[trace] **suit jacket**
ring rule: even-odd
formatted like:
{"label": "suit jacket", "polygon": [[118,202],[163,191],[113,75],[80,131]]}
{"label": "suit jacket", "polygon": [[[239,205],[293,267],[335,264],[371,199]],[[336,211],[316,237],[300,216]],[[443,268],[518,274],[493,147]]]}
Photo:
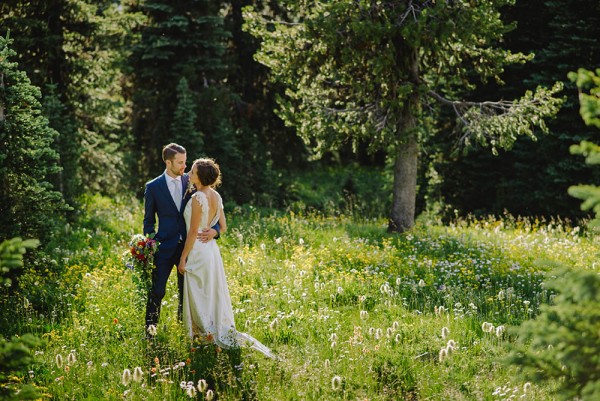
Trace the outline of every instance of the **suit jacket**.
{"label": "suit jacket", "polygon": [[[149,234],[156,233],[154,238],[160,242],[159,250],[156,255],[156,258],[169,258],[173,256],[175,252],[180,239],[185,241],[187,232],[183,212],[191,194],[186,191],[189,179],[187,175],[182,175],[182,203],[178,211],[169,190],[166,178],[166,173],[163,174],[150,181],[146,184],[144,196],[144,234]],[[156,227],[158,217],[158,231],[156,232]]]}

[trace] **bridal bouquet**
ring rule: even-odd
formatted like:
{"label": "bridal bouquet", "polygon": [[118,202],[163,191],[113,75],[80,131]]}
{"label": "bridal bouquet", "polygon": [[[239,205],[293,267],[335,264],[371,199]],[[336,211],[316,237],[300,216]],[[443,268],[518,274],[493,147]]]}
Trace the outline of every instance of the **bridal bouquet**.
{"label": "bridal bouquet", "polygon": [[152,281],[152,272],[155,267],[153,262],[155,254],[158,250],[160,243],[154,239],[154,234],[149,235],[135,234],[129,242],[129,251],[126,253],[125,262],[126,267],[132,270],[134,279],[140,291],[146,296],[148,290],[150,290]]}

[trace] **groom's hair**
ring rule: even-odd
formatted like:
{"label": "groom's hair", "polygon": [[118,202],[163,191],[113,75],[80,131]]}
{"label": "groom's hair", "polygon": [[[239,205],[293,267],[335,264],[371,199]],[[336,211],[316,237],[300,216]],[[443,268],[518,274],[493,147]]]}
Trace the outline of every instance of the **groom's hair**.
{"label": "groom's hair", "polygon": [[163,161],[165,162],[168,160],[173,160],[176,154],[180,153],[181,154],[186,154],[186,152],[185,148],[175,143],[171,143],[169,144],[164,146],[162,152]]}

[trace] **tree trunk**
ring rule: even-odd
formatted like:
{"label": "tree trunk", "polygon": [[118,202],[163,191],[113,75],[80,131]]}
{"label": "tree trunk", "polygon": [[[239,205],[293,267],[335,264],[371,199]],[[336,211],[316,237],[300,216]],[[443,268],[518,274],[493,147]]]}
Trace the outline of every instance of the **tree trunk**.
{"label": "tree trunk", "polygon": [[[416,198],[418,147],[415,129],[404,132],[402,145],[395,159],[394,166],[394,177],[392,209],[388,229],[389,232],[403,232],[414,226]],[[413,115],[407,115],[414,127],[415,119]]]}
{"label": "tree trunk", "polygon": [[414,226],[415,216],[416,192],[418,160],[417,117],[420,99],[417,89],[419,77],[417,49],[409,48],[401,38],[395,42],[398,58],[398,66],[408,73],[410,82],[414,84],[413,90],[404,103],[399,124],[397,129],[399,140],[398,149],[394,164],[394,179],[392,208],[388,228],[388,232],[404,232]]}

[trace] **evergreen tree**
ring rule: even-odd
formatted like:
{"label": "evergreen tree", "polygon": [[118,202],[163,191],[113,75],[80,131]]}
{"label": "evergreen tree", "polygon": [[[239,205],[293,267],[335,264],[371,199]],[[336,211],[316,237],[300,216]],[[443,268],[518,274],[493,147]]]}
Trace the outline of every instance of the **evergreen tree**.
{"label": "evergreen tree", "polygon": [[[515,6],[505,10],[506,18],[516,22],[516,29],[506,35],[506,47],[512,50],[535,54],[533,60],[528,64],[508,66],[502,75],[503,79],[513,85],[488,85],[474,94],[480,98],[495,96],[510,98],[516,96],[524,89],[531,89],[538,85],[551,85],[556,81],[565,82],[565,90],[561,93],[566,100],[555,118],[548,122],[548,135],[538,136],[537,142],[525,137],[517,141],[511,152],[500,152],[498,157],[479,152],[472,152],[445,159],[436,166],[444,178],[442,189],[443,197],[451,206],[465,213],[474,212],[480,214],[494,213],[499,214],[506,210],[516,215],[536,215],[572,217],[581,217],[583,213],[577,213],[577,201],[567,194],[567,188],[575,181],[600,181],[600,171],[584,165],[574,156],[569,153],[569,146],[574,142],[593,139],[598,133],[583,124],[578,112],[577,91],[572,83],[567,80],[567,73],[582,66],[588,69],[596,68],[600,63],[600,3],[594,0],[567,1],[563,0],[533,0],[517,2]],[[448,141],[444,148],[452,147],[454,143]]]}
{"label": "evergreen tree", "polygon": [[[136,148],[142,152],[139,156],[140,184],[163,169],[160,151],[165,144],[173,141],[171,128],[174,123],[177,100],[177,86],[180,82],[181,77],[185,77],[192,92],[198,94],[199,104],[205,92],[221,91],[222,87],[221,82],[225,76],[226,66],[222,57],[225,51],[225,42],[228,36],[223,26],[223,19],[219,14],[219,3],[204,0],[149,0],[141,2],[131,10],[142,12],[147,18],[147,22],[139,28],[140,42],[133,47],[130,63],[134,75],[133,88],[133,131]],[[211,105],[198,105],[197,110],[201,112],[198,116],[195,132],[209,133],[209,129],[205,123],[207,114],[215,112]],[[215,117],[220,120],[226,120],[230,117],[226,114]],[[215,100],[214,96],[207,101]]]}
{"label": "evergreen tree", "polygon": [[403,231],[414,225],[419,148],[432,129],[424,116],[431,111],[437,117],[436,103],[452,107],[463,127],[459,141],[465,144],[476,143],[491,147],[493,152],[511,147],[520,135],[533,136],[533,127],[538,126],[544,129],[543,119],[555,113],[560,102],[552,96],[561,88],[557,86],[548,91],[540,87],[515,101],[475,102],[452,100],[461,91],[474,89],[479,80],[499,79],[505,64],[524,62],[527,57],[499,47],[503,35],[512,28],[501,20],[500,8],[514,2],[503,0],[473,3],[468,1],[438,2],[429,1],[357,2],[353,1],[311,2],[297,0],[284,2],[299,17],[294,21],[269,20],[250,9],[246,15],[249,32],[263,40],[257,59],[271,69],[275,78],[287,87],[285,98],[280,99],[280,115],[287,123],[296,127],[300,135],[319,153],[350,141],[356,149],[361,141],[369,141],[371,151],[385,149],[392,160],[394,175],[392,208],[388,230]]}
{"label": "evergreen tree", "polygon": [[0,37],[0,145],[0,188],[0,241],[17,236],[44,239],[51,233],[64,214],[65,205],[61,194],[55,190],[48,181],[48,177],[57,173],[60,169],[58,162],[58,155],[51,145],[59,134],[49,126],[48,121],[42,114],[40,100],[41,94],[39,88],[32,85],[25,73],[19,70],[17,64],[10,60],[17,54],[9,47],[11,42],[8,38]]}
{"label": "evergreen tree", "polygon": [[63,173],[53,178],[53,182],[71,204],[81,192],[83,180],[86,190],[113,193],[124,187],[119,185],[123,177],[124,148],[130,144],[130,138],[126,119],[129,108],[124,93],[127,89],[127,80],[122,71],[127,49],[132,39],[131,30],[139,21],[139,16],[128,12],[115,1],[69,0],[32,1],[8,0],[0,3],[0,17],[3,21],[2,29],[10,30],[15,40],[14,47],[17,51],[19,64],[33,81],[44,92],[44,107],[51,126],[59,131],[61,135],[52,145],[59,154]]}
{"label": "evergreen tree", "polygon": [[[583,119],[587,125],[600,128],[600,68],[594,72],[581,68],[577,73],[573,72],[569,73],[569,78],[576,83],[580,91],[580,112]],[[598,230],[600,227],[600,187],[592,185],[577,185],[569,188],[569,194],[579,199],[585,200],[580,209],[587,211],[590,210],[594,212],[595,218],[589,225]],[[583,141],[578,145],[574,145],[570,148],[572,153],[582,155],[586,157],[586,163],[590,165],[596,165],[600,164],[600,146],[587,141]]]}
{"label": "evergreen tree", "polygon": [[598,368],[600,351],[600,310],[597,306],[600,302],[600,275],[593,271],[577,271],[562,269],[552,273],[544,287],[550,291],[558,293],[552,304],[540,306],[540,315],[534,319],[524,322],[516,331],[519,337],[518,342],[511,346],[513,350],[508,360],[510,364],[520,367],[519,379],[540,383],[551,383],[558,400],[596,400],[600,398],[600,372]]}
{"label": "evergreen tree", "polygon": [[185,147],[188,153],[192,155],[201,155],[203,150],[204,144],[202,134],[196,130],[196,124],[197,116],[195,110],[196,103],[193,98],[193,94],[190,90],[187,79],[182,76],[177,87],[177,103],[173,120],[171,124],[171,136],[175,142]]}

